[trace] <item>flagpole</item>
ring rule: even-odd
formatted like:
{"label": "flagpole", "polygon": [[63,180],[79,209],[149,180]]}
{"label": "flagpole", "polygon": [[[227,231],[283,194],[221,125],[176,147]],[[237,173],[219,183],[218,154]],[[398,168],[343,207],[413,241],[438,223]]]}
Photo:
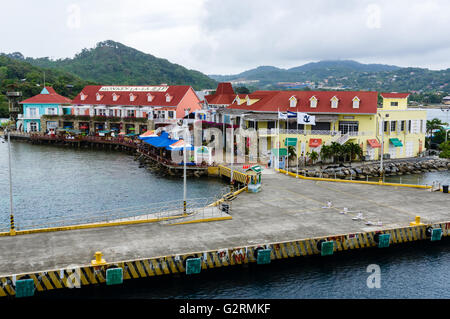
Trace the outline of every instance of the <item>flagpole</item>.
{"label": "flagpole", "polygon": [[[287,146],[287,150],[286,167],[286,175],[288,175],[289,169],[289,145],[285,145]],[[286,122],[286,131],[288,135],[288,124],[289,116],[289,112],[288,110],[286,117],[287,115]]]}

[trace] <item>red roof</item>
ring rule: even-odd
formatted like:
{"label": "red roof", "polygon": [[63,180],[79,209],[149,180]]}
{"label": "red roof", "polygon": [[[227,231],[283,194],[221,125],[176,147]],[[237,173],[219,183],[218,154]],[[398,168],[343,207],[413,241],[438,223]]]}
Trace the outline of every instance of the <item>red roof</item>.
{"label": "red roof", "polygon": [[51,87],[45,87],[41,92],[41,93],[32,97],[21,102],[19,103],[24,104],[71,104],[72,101],[68,98],[60,95],[56,93],[56,91]]}
{"label": "red roof", "polygon": [[231,83],[227,82],[222,82],[224,83],[219,83],[217,88],[215,94],[211,95],[206,95],[205,98],[208,103],[208,104],[219,105],[230,105],[233,101],[236,95],[232,87]]}
{"label": "red roof", "polygon": [[[259,112],[275,112],[279,111],[284,112],[288,111],[297,112],[320,113],[369,114],[376,114],[377,110],[377,99],[378,93],[369,91],[256,91],[248,96],[251,99],[258,99],[258,101],[249,106],[245,103],[238,105],[234,103],[229,106],[230,109],[241,109]],[[338,108],[331,108],[331,100],[335,95],[338,99]],[[294,94],[297,99],[297,105],[294,107],[290,107],[290,99]],[[353,100],[356,96],[360,99],[359,108],[353,108]],[[317,106],[312,109],[310,100],[314,96],[317,100]]]}
{"label": "red roof", "polygon": [[[91,85],[83,88],[83,90],[73,99],[72,103],[79,105],[115,105],[138,106],[152,106],[175,107],[180,103],[182,99],[191,87],[189,86],[163,86],[111,86]],[[164,91],[153,91],[153,89],[161,88],[167,89]],[[131,88],[141,89],[143,91],[132,91]],[[101,99],[97,102],[97,94],[101,95]],[[113,98],[114,94],[119,97],[114,102]],[[130,95],[134,95],[134,100],[130,102]],[[169,101],[166,100],[167,93],[169,96]],[[149,102],[149,94],[153,98]],[[84,100],[81,99],[81,95],[85,96]],[[102,88],[108,91],[101,91]],[[146,88],[152,88],[152,89],[146,90]],[[118,88],[115,92],[114,88]]]}
{"label": "red roof", "polygon": [[393,92],[395,93],[380,93],[383,98],[397,98],[399,99],[406,98],[411,94],[407,93],[397,93]]}

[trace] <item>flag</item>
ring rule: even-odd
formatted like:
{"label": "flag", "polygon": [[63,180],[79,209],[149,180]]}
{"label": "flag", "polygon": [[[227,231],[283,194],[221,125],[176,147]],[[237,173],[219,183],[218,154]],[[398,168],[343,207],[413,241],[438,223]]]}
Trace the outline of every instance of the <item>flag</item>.
{"label": "flag", "polygon": [[288,111],[287,114],[288,118],[295,118],[297,117],[297,113],[295,112]]}
{"label": "flag", "polygon": [[282,119],[287,120],[288,118],[288,114],[286,113],[278,112],[278,119]]}
{"label": "flag", "polygon": [[304,124],[315,125],[315,116],[308,115],[307,113],[302,113],[298,112],[297,121],[298,124]]}

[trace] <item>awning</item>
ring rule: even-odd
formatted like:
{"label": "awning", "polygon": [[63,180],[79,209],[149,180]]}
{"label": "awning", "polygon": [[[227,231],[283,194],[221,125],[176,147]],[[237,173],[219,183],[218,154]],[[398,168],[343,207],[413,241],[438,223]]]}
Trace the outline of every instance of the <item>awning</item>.
{"label": "awning", "polygon": [[145,139],[144,142],[149,144],[155,147],[166,147],[173,144],[179,140],[174,140],[169,138],[169,136],[167,132],[162,132],[162,134],[161,135],[157,137],[153,137]]}
{"label": "awning", "polygon": [[279,149],[275,148],[271,150],[272,154],[276,156],[287,156],[287,150],[288,149],[284,148]]}
{"label": "awning", "polygon": [[285,141],[285,146],[296,146],[297,144],[297,138],[286,138]]}
{"label": "awning", "polygon": [[310,139],[309,143],[309,147],[315,148],[316,147],[320,146],[322,143],[322,139]]}
{"label": "awning", "polygon": [[381,148],[381,146],[377,140],[375,139],[368,139],[367,141],[371,148]]}
{"label": "awning", "polygon": [[[165,148],[168,150],[175,151],[179,151],[184,150],[184,140],[181,139],[172,144]],[[187,143],[186,146],[186,150],[194,150],[194,148],[191,144]]]}
{"label": "awning", "polygon": [[390,138],[390,142],[396,147],[402,147],[403,145],[401,141],[397,138]]}
{"label": "awning", "polygon": [[261,173],[262,169],[260,165],[255,165],[251,167],[246,171],[251,170],[257,173]]}
{"label": "awning", "polygon": [[140,139],[145,138],[151,137],[155,137],[159,136],[155,133],[155,130],[150,130],[145,132],[139,136]]}

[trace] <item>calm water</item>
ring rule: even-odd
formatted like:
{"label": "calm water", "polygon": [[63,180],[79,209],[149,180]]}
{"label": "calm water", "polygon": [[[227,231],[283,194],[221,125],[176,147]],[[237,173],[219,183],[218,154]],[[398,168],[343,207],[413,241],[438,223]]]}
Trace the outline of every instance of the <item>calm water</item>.
{"label": "calm water", "polygon": [[[183,184],[181,178],[171,178],[139,167],[139,163],[134,161],[134,157],[123,153],[111,151],[111,152],[67,149],[51,146],[39,146],[26,143],[13,141],[11,146],[12,152],[12,164],[15,223],[18,227],[34,224],[35,221],[41,221],[50,218],[65,218],[69,219],[73,216],[97,216],[104,211],[135,206],[144,206],[152,203],[175,200],[183,198]],[[7,144],[0,138],[0,225],[8,225],[9,219],[9,204],[8,161]],[[223,191],[226,185],[215,178],[188,179],[188,198],[215,197]]]}

